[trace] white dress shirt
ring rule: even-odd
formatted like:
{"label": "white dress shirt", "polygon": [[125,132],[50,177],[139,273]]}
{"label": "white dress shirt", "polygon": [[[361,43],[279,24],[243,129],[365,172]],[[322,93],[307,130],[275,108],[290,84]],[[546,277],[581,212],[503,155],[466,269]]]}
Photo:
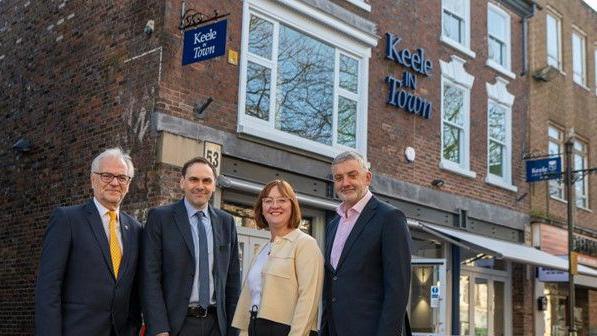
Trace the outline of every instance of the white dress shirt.
{"label": "white dress shirt", "polygon": [[263,267],[267,261],[271,250],[271,243],[269,242],[265,245],[264,245],[251,268],[247,276],[247,281],[249,288],[251,296],[251,307],[248,307],[250,311],[253,305],[259,307],[261,302],[262,284],[262,273]]}

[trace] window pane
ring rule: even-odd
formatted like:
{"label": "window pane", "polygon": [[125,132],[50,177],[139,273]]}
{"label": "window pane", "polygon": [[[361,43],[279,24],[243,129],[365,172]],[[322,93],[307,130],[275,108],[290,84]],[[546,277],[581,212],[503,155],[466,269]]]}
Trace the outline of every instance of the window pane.
{"label": "window pane", "polygon": [[546,19],[547,31],[547,44],[548,64],[553,66],[559,68],[559,42],[558,23],[554,17],[548,14]]}
{"label": "window pane", "polygon": [[263,19],[257,17],[252,14],[250,18],[249,33],[249,52],[271,60],[272,49],[273,41],[273,24]]}
{"label": "window pane", "polygon": [[464,42],[463,31],[463,23],[462,19],[456,16],[449,12],[444,11],[443,18],[443,35],[457,42],[462,43]]}
{"label": "window pane", "polygon": [[460,276],[460,288],[459,293],[460,297],[459,301],[460,331],[460,335],[469,335],[470,331],[469,306],[470,308],[469,299],[469,276]]}
{"label": "window pane", "polygon": [[504,282],[500,281],[494,281],[494,327],[494,336],[505,336],[504,319]]}
{"label": "window pane", "polygon": [[444,0],[442,1],[443,5],[443,8],[461,17],[464,17],[465,13],[466,5],[465,1],[470,1],[468,0]]}
{"label": "window pane", "polygon": [[488,53],[489,53],[488,57],[497,63],[501,65],[505,66],[505,45],[502,41],[498,40],[491,36],[489,36],[488,41]]}
{"label": "window pane", "polygon": [[340,61],[339,84],[341,88],[345,89],[354,93],[358,93],[358,61],[354,59],[344,55],[340,55]]}
{"label": "window pane", "polygon": [[260,65],[248,61],[247,68],[247,76],[246,99],[245,114],[265,120],[269,120],[270,100],[270,92],[271,70]]}
{"label": "window pane", "polygon": [[489,134],[490,138],[494,139],[505,144],[506,140],[506,116],[505,109],[498,106],[499,105],[491,104],[489,106]]}
{"label": "window pane", "polygon": [[461,142],[460,133],[460,129],[456,127],[445,124],[443,126],[444,147],[443,150],[443,158],[456,163],[461,163],[460,150],[460,140]]}
{"label": "window pane", "polygon": [[338,144],[341,144],[349,147],[356,148],[356,124],[357,106],[357,102],[343,97],[339,97],[338,104],[338,131],[337,140]]}
{"label": "window pane", "polygon": [[548,130],[548,136],[551,138],[559,140],[561,139],[561,133],[558,129],[553,127],[549,127]]}
{"label": "window pane", "polygon": [[504,159],[504,146],[500,144],[490,140],[489,145],[489,171],[491,174],[503,177]]}
{"label": "window pane", "polygon": [[488,283],[487,279],[475,278],[474,287],[474,336],[488,336]]}
{"label": "window pane", "polygon": [[444,85],[444,103],[443,101],[444,120],[445,120],[460,126],[463,126],[464,122],[464,118],[462,112],[464,100],[464,94],[462,90],[454,86],[448,85]]}
{"label": "window pane", "polygon": [[584,69],[583,40],[578,34],[574,33],[572,34],[573,62],[573,75],[576,82],[580,84],[584,84]]}
{"label": "window pane", "polygon": [[499,40],[504,41],[507,39],[506,34],[506,19],[499,14],[489,9],[488,14],[488,33],[492,36]]}
{"label": "window pane", "polygon": [[277,101],[275,126],[280,130],[328,145],[332,145],[332,129],[334,70],[334,49],[328,45],[285,26],[281,25],[279,46],[277,88]]}

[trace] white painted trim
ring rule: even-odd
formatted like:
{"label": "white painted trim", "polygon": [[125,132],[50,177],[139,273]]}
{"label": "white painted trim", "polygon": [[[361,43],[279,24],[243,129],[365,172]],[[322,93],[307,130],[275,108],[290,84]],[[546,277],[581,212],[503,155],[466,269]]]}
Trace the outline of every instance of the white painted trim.
{"label": "white painted trim", "polygon": [[446,62],[440,59],[440,64],[442,75],[445,78],[460,85],[465,87],[470,90],[473,85],[475,77],[467,72],[463,65],[467,62],[465,60],[455,55],[451,55],[451,62]]}
{"label": "white painted trim", "polygon": [[[509,14],[505,11],[499,7],[490,2],[488,4],[488,12],[493,11],[497,14],[505,19],[506,29],[506,40],[502,42],[504,42],[506,50],[505,51],[505,64],[503,65],[491,60],[491,64],[492,63],[502,68],[513,75],[511,71],[511,55],[512,51],[511,42],[511,18]],[[507,75],[510,77],[515,78],[509,75]],[[488,34],[488,40],[489,38],[489,32]],[[490,60],[488,57],[488,63]]]}
{"label": "white painted trim", "polygon": [[515,96],[507,90],[508,81],[500,77],[496,77],[496,83],[492,84],[486,82],[486,87],[489,99],[495,100],[499,103],[511,108],[514,102]]}
{"label": "white painted trim", "polygon": [[371,5],[362,0],[345,0],[348,2],[366,11],[370,12],[371,10]]}
{"label": "white painted trim", "polygon": [[[573,25],[573,30],[571,34],[571,51],[572,55],[571,59],[572,71],[572,76],[573,82],[586,89],[590,91],[587,86],[587,80],[586,47],[586,35],[582,31],[578,29]],[[582,74],[581,82],[577,82],[576,75],[574,69],[574,64],[576,56],[574,50],[574,37],[577,36],[581,42],[580,59]]]}
{"label": "white painted trim", "polygon": [[485,180],[486,183],[491,185],[505,189],[513,192],[517,192],[518,188],[514,185],[507,183],[501,178],[492,174],[488,174]]}
{"label": "white painted trim", "polygon": [[[545,27],[546,39],[546,60],[547,64],[553,66],[562,72],[563,71],[562,52],[562,40],[561,19],[561,15],[554,10],[550,7],[548,7],[547,10],[545,22],[546,28]],[[547,17],[550,16],[555,20],[556,24],[556,35],[557,41],[554,42],[557,44],[558,58],[556,66],[550,62],[547,50],[547,47],[549,43],[549,37],[547,33]]]}
{"label": "white painted trim", "polygon": [[516,75],[511,71],[510,70],[505,68],[491,59],[488,58],[486,62],[487,67],[488,66],[511,79],[515,79]]}
{"label": "white painted trim", "polygon": [[503,176],[498,176],[490,173],[489,166],[489,151],[490,137],[489,120],[487,120],[487,151],[486,155],[487,159],[487,172],[486,183],[516,192],[518,188],[512,184],[512,107],[514,102],[515,96],[507,90],[508,81],[498,76],[495,84],[486,83],[486,87],[488,99],[487,108],[487,119],[489,119],[489,111],[490,105],[494,104],[505,110],[505,143],[504,141],[505,151],[503,161],[504,172]]}
{"label": "white painted trim", "polygon": [[472,178],[476,178],[476,174],[475,172],[468,169],[464,169],[457,164],[451,161],[443,159],[439,162],[439,167],[442,169],[447,170],[456,174],[460,175],[464,177]]}
{"label": "white painted trim", "polygon": [[[264,0],[244,0],[250,2],[252,7],[262,9],[278,7],[273,13],[279,13],[279,11],[284,9],[283,5],[287,7],[286,10],[290,9],[301,15],[304,18],[312,19],[320,25],[324,25],[330,28],[345,34],[354,40],[356,40],[364,44],[369,47],[375,47],[378,42],[378,37],[374,35],[360,30],[318,9],[312,7],[302,1],[292,0],[279,0],[275,2]],[[306,28],[305,26],[300,29]]]}
{"label": "white painted trim", "polygon": [[457,50],[461,52],[474,59],[476,57],[476,53],[467,47],[449,38],[442,35],[441,37],[440,35],[440,41]]}

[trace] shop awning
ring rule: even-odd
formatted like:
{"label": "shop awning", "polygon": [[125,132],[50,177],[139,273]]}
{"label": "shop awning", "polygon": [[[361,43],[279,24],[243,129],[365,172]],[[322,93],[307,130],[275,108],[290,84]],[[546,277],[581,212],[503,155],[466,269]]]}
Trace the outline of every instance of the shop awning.
{"label": "shop awning", "polygon": [[[487,254],[492,255],[499,259],[505,259],[521,263],[528,264],[566,271],[568,270],[568,261],[564,259],[525,245],[504,241],[441,226],[418,222],[418,227],[425,231],[445,240],[453,243],[464,248]],[[597,270],[579,264],[578,273],[591,276],[597,276]],[[411,225],[414,223],[409,221]]]}

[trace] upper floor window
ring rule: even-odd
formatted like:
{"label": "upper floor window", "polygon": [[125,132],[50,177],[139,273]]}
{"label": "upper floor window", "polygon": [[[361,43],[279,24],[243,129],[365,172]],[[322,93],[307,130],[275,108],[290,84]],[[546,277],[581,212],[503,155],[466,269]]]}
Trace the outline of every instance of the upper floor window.
{"label": "upper floor window", "polygon": [[[559,156],[562,161],[562,171],[564,168],[564,157],[563,153],[564,135],[563,131],[559,128],[552,126],[548,126],[548,154],[554,156]],[[559,179],[550,179],[548,183],[549,183],[549,195],[554,198],[561,200],[565,200],[566,198],[563,180],[563,176]]]}
{"label": "upper floor window", "polygon": [[[588,168],[587,149],[587,144],[577,139],[574,141],[573,154],[574,166],[573,170],[583,170]],[[576,206],[582,208],[589,208],[588,197],[588,175],[587,175],[575,181],[575,192]]]}
{"label": "upper floor window", "polygon": [[594,77],[595,93],[597,96],[597,47],[596,45],[594,52]]}
{"label": "upper floor window", "polygon": [[510,70],[510,61],[511,57],[510,44],[510,16],[502,9],[490,3],[488,5],[487,23],[488,35],[488,64],[495,67],[501,68],[506,70]]}
{"label": "upper floor window", "polygon": [[[246,34],[245,57],[241,66],[241,87],[239,109],[239,131],[328,156],[333,156],[343,150],[354,149],[362,153],[366,152],[366,134],[367,54],[369,50],[342,43],[335,45],[335,40],[314,36],[315,31],[327,37],[325,28],[305,24],[303,16],[290,14],[284,18],[284,7],[276,8],[277,17],[272,17],[253,10],[248,13]],[[351,47],[350,51],[339,47]]]}
{"label": "upper floor window", "polygon": [[486,83],[488,95],[488,110],[487,114],[488,136],[487,154],[488,160],[488,173],[486,182],[513,191],[518,191],[512,182],[512,111],[512,107],[514,100],[514,95],[510,94],[506,87],[508,83],[505,79],[498,77],[495,84]]}
{"label": "upper floor window", "polygon": [[442,31],[441,40],[446,43],[472,57],[475,57],[475,53],[470,50],[470,0],[442,0]]}
{"label": "upper floor window", "polygon": [[561,70],[562,69],[561,54],[561,22],[560,17],[550,12],[548,12],[546,16],[546,42],[547,64]]}
{"label": "upper floor window", "polygon": [[585,36],[577,31],[573,31],[572,36],[572,49],[573,81],[582,86],[586,86],[586,61],[585,40]]}
{"label": "upper floor window", "polygon": [[469,170],[470,165],[469,161],[470,155],[469,151],[470,137],[470,92],[474,79],[464,68],[464,60],[456,56],[452,56],[452,62],[448,63],[441,60],[442,76],[441,113],[442,117],[441,136],[441,158],[440,167],[450,170],[462,175],[470,177],[476,177],[475,173]]}

